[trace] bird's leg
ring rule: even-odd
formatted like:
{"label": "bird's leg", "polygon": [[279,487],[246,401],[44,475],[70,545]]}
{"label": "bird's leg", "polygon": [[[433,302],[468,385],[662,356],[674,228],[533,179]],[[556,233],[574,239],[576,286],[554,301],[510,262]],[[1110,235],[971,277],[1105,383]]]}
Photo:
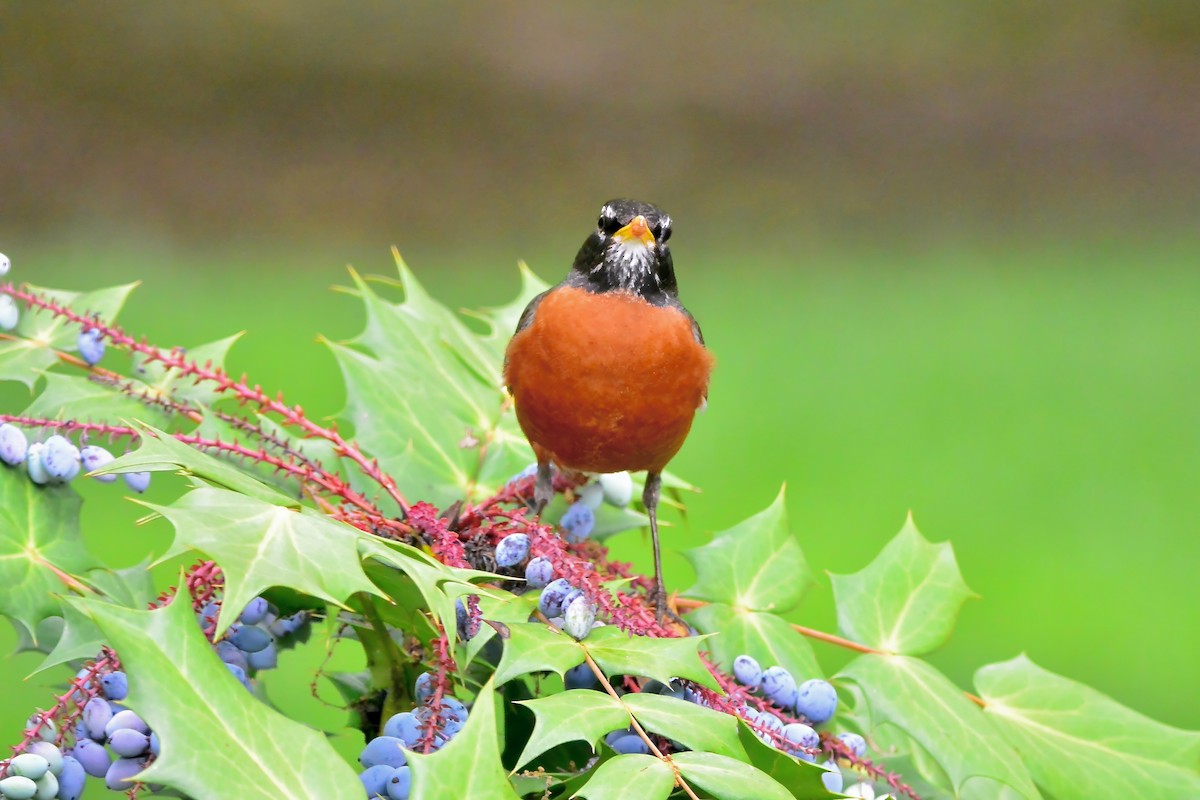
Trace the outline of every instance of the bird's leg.
{"label": "bird's leg", "polygon": [[655,588],[654,593],[658,623],[662,625],[668,616],[682,625],[686,625],[680,617],[668,608],[668,598],[662,574],[661,555],[657,518],[657,507],[661,490],[661,474],[656,472],[648,472],[643,493],[643,503],[649,519],[652,539],[655,571]]}
{"label": "bird's leg", "polygon": [[552,474],[550,462],[539,460],[534,489],[534,497],[533,510],[539,516],[553,498],[553,491]]}

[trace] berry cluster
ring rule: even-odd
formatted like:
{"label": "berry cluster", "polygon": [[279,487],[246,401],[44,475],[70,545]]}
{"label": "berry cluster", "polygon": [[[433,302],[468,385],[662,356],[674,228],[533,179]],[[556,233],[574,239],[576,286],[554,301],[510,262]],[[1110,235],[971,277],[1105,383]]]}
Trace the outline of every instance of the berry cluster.
{"label": "berry cluster", "polygon": [[[280,616],[279,610],[262,597],[255,597],[247,605],[233,624],[229,626],[224,637],[213,645],[217,654],[232,674],[249,690],[254,691],[253,680],[257,673],[277,666],[279,643],[289,644],[295,635],[302,632],[309,619],[309,613],[304,610],[285,616]],[[199,623],[209,637],[215,632],[220,606],[216,601],[210,601],[196,614]]]}
{"label": "berry cluster", "polygon": [[[29,442],[25,433],[15,424],[6,422],[0,425],[0,461],[11,467],[24,466],[30,480],[37,485],[69,483],[83,470],[90,472],[100,469],[114,460],[112,453],[99,445],[85,445],[78,447],[65,436],[53,433],[43,441]],[[150,482],[150,472],[131,472],[121,475],[129,488],[139,493],[146,492]],[[94,475],[97,481],[105,483],[116,482],[116,474]]]}

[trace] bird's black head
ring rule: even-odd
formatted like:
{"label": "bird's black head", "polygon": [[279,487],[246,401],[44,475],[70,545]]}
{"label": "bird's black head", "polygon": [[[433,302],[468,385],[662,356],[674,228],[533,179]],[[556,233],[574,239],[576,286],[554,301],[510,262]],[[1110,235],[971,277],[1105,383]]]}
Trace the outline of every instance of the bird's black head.
{"label": "bird's black head", "polygon": [[671,217],[650,203],[618,198],[606,203],[601,209],[596,228],[581,247],[573,266],[573,280],[593,291],[623,290],[635,293],[656,304],[662,304],[677,293],[672,257],[667,242],[671,235]]}

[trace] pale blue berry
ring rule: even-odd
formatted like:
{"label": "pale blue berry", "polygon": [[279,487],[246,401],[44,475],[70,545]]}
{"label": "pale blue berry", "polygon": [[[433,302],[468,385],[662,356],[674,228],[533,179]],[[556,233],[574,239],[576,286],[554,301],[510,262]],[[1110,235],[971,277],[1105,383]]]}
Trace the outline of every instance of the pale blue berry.
{"label": "pale blue berry", "polygon": [[553,566],[547,558],[539,556],[530,560],[526,566],[525,577],[528,587],[536,589],[543,588],[553,579],[554,571]]}
{"label": "pale blue berry", "polygon": [[596,607],[581,592],[566,605],[563,614],[564,620],[563,629],[567,634],[578,640],[582,640],[590,633],[596,614]]}
{"label": "pale blue berry", "polygon": [[22,463],[25,459],[28,446],[27,438],[21,429],[10,423],[2,423],[0,427],[0,460],[12,467]]}
{"label": "pale blue berry", "polygon": [[757,688],[761,685],[763,678],[763,672],[757,660],[750,656],[744,654],[736,657],[733,663],[733,673],[738,682],[750,688]]}
{"label": "pale blue berry", "polygon": [[144,493],[148,488],[151,477],[150,472],[127,472],[123,474],[123,478],[128,487],[138,493]]}
{"label": "pale blue berry", "polygon": [[36,442],[29,445],[26,454],[26,467],[30,480],[36,484],[43,485],[50,483],[52,479],[46,468],[42,456],[46,445],[40,442]]}
{"label": "pale blue berry", "polygon": [[99,329],[91,328],[81,332],[77,339],[77,345],[81,358],[91,366],[96,365],[102,358],[106,348],[106,344],[103,334]]}
{"label": "pale blue berry", "polygon": [[760,688],[763,694],[774,703],[783,708],[791,708],[795,702],[796,696],[796,684],[792,675],[784,668],[780,666],[772,666],[763,672]]}
{"label": "pale blue berry", "polygon": [[0,329],[7,330],[13,330],[19,322],[20,314],[17,304],[13,298],[6,294],[0,295]]}
{"label": "pale blue berry", "polygon": [[528,535],[521,533],[515,533],[502,538],[496,547],[495,556],[497,565],[501,567],[512,567],[522,562],[528,557],[530,549],[530,543]]}
{"label": "pale blue berry", "polygon": [[560,526],[563,530],[567,541],[573,543],[579,543],[586,539],[591,533],[595,524],[595,516],[593,510],[581,501],[577,501],[570,506],[564,514],[560,521]]}
{"label": "pale blue berry", "polygon": [[815,760],[816,756],[807,750],[814,750],[819,748],[819,734],[809,726],[802,723],[790,723],[782,728],[781,732],[784,739],[792,745],[787,751],[798,758],[811,762]]}
{"label": "pale blue berry", "polygon": [[837,737],[856,758],[862,758],[865,754],[867,749],[867,745],[864,737],[856,733],[850,732],[839,733]]}
{"label": "pale blue berry", "polygon": [[598,481],[603,491],[605,501],[614,506],[621,508],[628,506],[632,499],[633,493],[633,482],[629,472],[620,472],[616,473],[599,475]]}
{"label": "pale blue berry", "polygon": [[81,466],[81,457],[79,449],[62,435],[56,434],[47,438],[42,455],[42,461],[48,474],[52,480],[63,483],[70,481],[79,473]]}
{"label": "pale blue berry", "polygon": [[[101,468],[115,460],[114,456],[105,448],[94,445],[87,445],[80,449],[81,460],[84,468],[87,472],[92,472]],[[112,473],[94,476],[99,482],[111,483],[117,480],[117,474]]]}
{"label": "pale blue berry", "polygon": [[795,703],[795,709],[797,714],[804,717],[814,724],[822,724],[834,716],[838,703],[838,699],[836,691],[832,685],[822,679],[812,679],[806,681],[797,688]]}

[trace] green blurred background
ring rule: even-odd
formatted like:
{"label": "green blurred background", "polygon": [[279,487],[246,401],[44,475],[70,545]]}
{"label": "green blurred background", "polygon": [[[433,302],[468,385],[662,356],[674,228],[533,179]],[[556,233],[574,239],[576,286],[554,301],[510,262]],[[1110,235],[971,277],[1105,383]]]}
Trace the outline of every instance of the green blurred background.
{"label": "green blurred background", "polygon": [[[352,336],[361,322],[353,300],[328,292],[348,263],[365,272],[392,274],[388,245],[396,244],[433,293],[455,307],[494,304],[513,296],[521,257],[548,281],[562,277],[603,200],[624,194],[660,202],[677,221],[673,246],[683,293],[719,358],[708,408],[672,469],[704,488],[667,544],[677,551],[765,506],[785,481],[793,528],[817,570],[859,570],[899,528],[909,508],[929,539],[952,540],[968,582],[983,598],[965,607],[955,639],[932,660],[965,687],[977,666],[1024,652],[1046,667],[1088,682],[1140,710],[1178,726],[1200,727],[1195,661],[1200,654],[1200,418],[1200,114],[1200,6],[1192,2],[847,2],[818,4],[262,3],[6,4],[0,26],[0,243],[19,281],[81,289],[143,279],[122,321],[162,345],[192,345],[245,329],[231,365],[320,415],[336,413],[343,399],[337,369],[314,335]],[[87,542],[110,563],[121,567],[166,547],[168,526],[132,527],[139,511],[105,487],[87,486]],[[0,740],[15,740],[20,721],[59,673],[0,694]],[[824,575],[797,619],[833,630],[832,596]],[[306,683],[299,668],[267,680],[274,699],[302,703]],[[636,532],[615,541],[617,552],[649,567],[648,549]],[[3,675],[25,676],[38,661],[28,653],[1,662]],[[669,557],[668,582],[683,589],[692,579],[683,557]],[[27,398],[4,386],[1,408],[18,410]],[[832,668],[846,656],[822,648]]]}

